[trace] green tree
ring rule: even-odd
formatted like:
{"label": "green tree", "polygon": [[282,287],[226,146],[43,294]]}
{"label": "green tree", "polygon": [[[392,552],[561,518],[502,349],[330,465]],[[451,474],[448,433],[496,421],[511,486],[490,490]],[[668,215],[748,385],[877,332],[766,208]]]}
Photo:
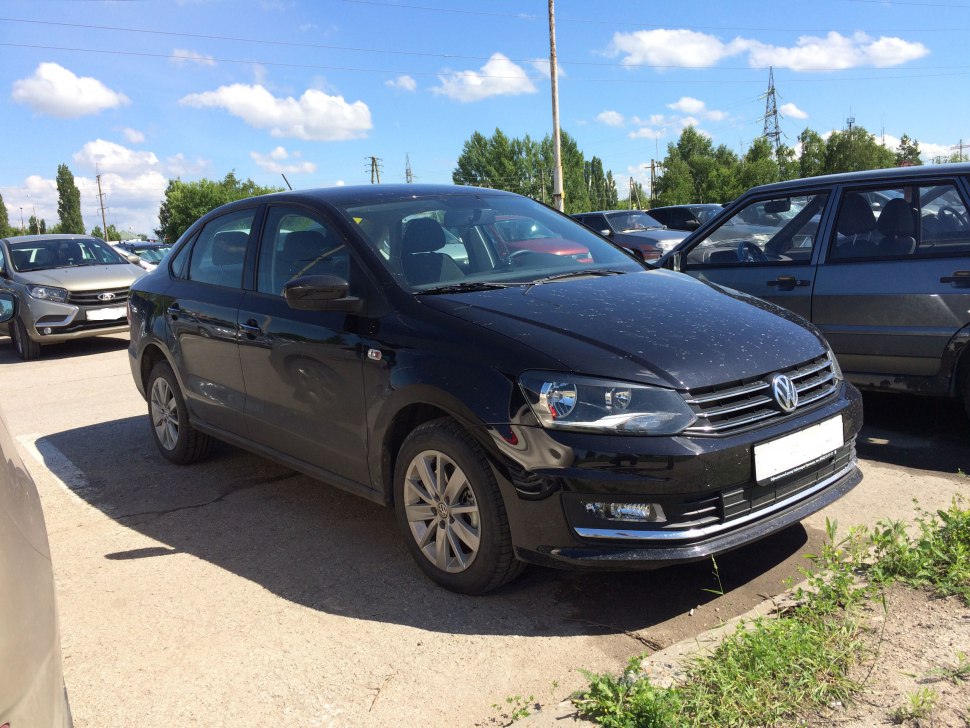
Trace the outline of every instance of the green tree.
{"label": "green tree", "polygon": [[895,162],[896,166],[921,166],[922,162],[920,155],[919,143],[909,137],[904,133],[900,140],[899,145],[895,153]]}
{"label": "green tree", "polygon": [[663,173],[656,179],[656,200],[657,206],[688,204],[696,201],[694,197],[695,189],[693,175],[690,167],[683,158],[675,145],[671,143],[668,147],[668,154],[662,165]]}
{"label": "green tree", "polygon": [[39,230],[40,234],[44,234],[48,233],[46,224],[45,219],[41,218],[39,222]]}
{"label": "green tree", "polygon": [[892,167],[895,163],[895,154],[877,142],[875,136],[859,125],[841,132],[834,132],[826,142],[824,171],[829,174]]}
{"label": "green tree", "polygon": [[783,144],[778,147],[776,158],[779,170],[779,179],[784,181],[798,178],[800,173],[799,162],[796,156],[795,151],[792,147]]}
{"label": "green tree", "polygon": [[813,130],[807,128],[799,135],[798,140],[801,146],[801,154],[799,158],[799,176],[803,178],[817,176],[824,173],[825,163],[825,153],[826,147],[825,142],[819,134]]}
{"label": "green tree", "polygon": [[606,175],[606,203],[603,209],[617,209],[619,204],[618,193],[616,182],[612,174],[611,170],[607,170]]}
{"label": "green tree", "polygon": [[[170,242],[176,241],[195,220],[216,207],[234,200],[280,191],[280,187],[264,187],[257,185],[251,179],[241,182],[235,176],[234,172],[229,172],[223,180],[215,181],[204,178],[194,182],[184,182],[180,179],[169,180],[159,212],[160,226],[154,231],[160,239]],[[107,233],[111,235],[113,226],[109,225]]]}
{"label": "green tree", "polygon": [[40,220],[34,215],[30,215],[27,226],[27,234],[41,234],[41,227]]}
{"label": "green tree", "polygon": [[85,228],[82,217],[79,190],[75,184],[74,177],[66,164],[60,164],[57,170],[56,185],[58,193],[58,212],[60,232],[67,233],[84,234]]}
{"label": "green tree", "polygon": [[0,195],[0,237],[7,237],[15,234],[9,223],[9,216],[7,208],[3,200],[2,195]]}
{"label": "green tree", "polygon": [[97,225],[91,230],[90,235],[93,237],[104,239],[104,233],[100,226]]}
{"label": "green tree", "polygon": [[649,197],[645,192],[641,183],[635,180],[631,180],[632,182],[624,207],[630,209],[648,209],[650,205]]}
{"label": "green tree", "polygon": [[740,181],[745,189],[755,186],[778,181],[779,177],[779,169],[771,143],[764,137],[759,137],[752,142],[740,165]]}

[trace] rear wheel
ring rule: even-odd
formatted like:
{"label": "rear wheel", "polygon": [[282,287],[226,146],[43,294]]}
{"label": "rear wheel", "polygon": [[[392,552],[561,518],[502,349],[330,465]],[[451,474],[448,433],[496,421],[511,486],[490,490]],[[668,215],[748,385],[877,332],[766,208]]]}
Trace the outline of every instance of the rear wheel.
{"label": "rear wheel", "polygon": [[962,396],[966,414],[970,419],[970,366],[968,366],[963,378],[962,389]]}
{"label": "rear wheel", "polygon": [[177,464],[188,464],[205,458],[211,450],[212,438],[191,426],[188,417],[187,408],[176,377],[167,362],[161,361],[155,365],[150,374],[147,385],[148,395],[148,409],[151,432],[156,445],[165,458]]}
{"label": "rear wheel", "polygon": [[9,332],[19,356],[22,360],[32,360],[40,357],[41,349],[40,344],[31,339],[28,334],[26,327],[21,318],[18,316],[10,321],[9,328]]}
{"label": "rear wheel", "polygon": [[501,495],[485,455],[475,441],[453,420],[441,419],[420,425],[408,436],[400,450],[395,471],[395,509],[400,530],[417,564],[428,577],[446,589],[465,594],[484,594],[514,579],[525,566],[514,557],[507,517]]}

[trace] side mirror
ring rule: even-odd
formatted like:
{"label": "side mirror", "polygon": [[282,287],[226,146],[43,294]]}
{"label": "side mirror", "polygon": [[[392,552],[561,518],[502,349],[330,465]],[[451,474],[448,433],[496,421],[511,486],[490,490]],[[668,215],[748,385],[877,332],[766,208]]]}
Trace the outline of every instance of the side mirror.
{"label": "side mirror", "polygon": [[643,253],[640,249],[632,247],[623,248],[634,257],[639,263],[644,264],[646,263],[645,257]]}
{"label": "side mirror", "polygon": [[684,224],[685,228],[690,231],[693,231],[700,227],[701,223],[696,220],[687,220]]}
{"label": "side mirror", "polygon": [[680,272],[682,269],[682,252],[677,252],[673,254],[669,257],[670,266],[669,264],[670,269],[676,272]]}
{"label": "side mirror", "polygon": [[16,299],[13,294],[5,291],[0,291],[0,323],[5,323],[13,319],[16,314]]}
{"label": "side mirror", "polygon": [[361,299],[348,295],[349,285],[347,281],[335,275],[309,275],[295,278],[284,285],[283,296],[291,308],[299,310],[356,312],[361,308]]}
{"label": "side mirror", "polygon": [[604,237],[609,237],[613,235],[612,230],[608,229],[603,229],[598,231],[599,234]]}
{"label": "side mirror", "polygon": [[128,262],[132,264],[139,265],[141,260],[139,256],[135,254],[131,253],[123,254],[128,261]]}

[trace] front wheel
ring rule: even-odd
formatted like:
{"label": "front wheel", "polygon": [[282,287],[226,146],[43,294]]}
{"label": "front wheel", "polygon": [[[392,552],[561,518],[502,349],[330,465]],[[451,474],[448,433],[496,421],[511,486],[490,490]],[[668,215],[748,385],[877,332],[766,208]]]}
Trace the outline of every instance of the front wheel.
{"label": "front wheel", "polygon": [[483,451],[459,425],[448,418],[429,422],[417,427],[405,440],[398,455],[394,479],[395,510],[399,527],[410,551],[418,565],[429,578],[449,590],[465,594],[484,594],[514,579],[525,566],[514,557],[507,516],[498,487]]}
{"label": "front wheel", "polygon": [[30,338],[27,332],[26,326],[23,322],[21,318],[18,316],[10,321],[9,328],[9,332],[19,356],[22,360],[33,360],[40,357],[41,349],[40,344]]}
{"label": "front wheel", "polygon": [[177,380],[168,362],[160,361],[151,371],[147,384],[150,427],[156,446],[165,458],[176,464],[189,464],[205,458],[211,450],[212,438],[192,427],[189,422],[187,408]]}

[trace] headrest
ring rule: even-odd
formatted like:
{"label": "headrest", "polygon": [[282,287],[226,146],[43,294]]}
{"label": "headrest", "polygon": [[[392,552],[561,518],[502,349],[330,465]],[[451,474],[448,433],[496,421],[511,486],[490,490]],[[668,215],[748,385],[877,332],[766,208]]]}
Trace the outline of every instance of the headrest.
{"label": "headrest", "polygon": [[837,226],[838,233],[845,235],[856,235],[870,232],[876,228],[876,220],[871,208],[867,201],[859,193],[852,193],[845,197],[839,215]]}
{"label": "headrest", "polygon": [[214,236],[212,255],[212,264],[221,266],[242,263],[245,257],[245,250],[248,242],[249,234],[242,231],[221,231]]}
{"label": "headrest", "polygon": [[915,211],[904,198],[894,198],[888,202],[879,217],[877,224],[879,231],[886,235],[914,236],[916,231]]}
{"label": "headrest", "polygon": [[429,218],[416,218],[408,223],[402,242],[402,251],[405,255],[415,253],[429,253],[442,249],[446,242],[444,231],[438,222]]}
{"label": "headrest", "polygon": [[312,260],[321,254],[326,249],[326,240],[322,232],[315,230],[303,230],[288,233],[283,244],[283,256],[289,260]]}

